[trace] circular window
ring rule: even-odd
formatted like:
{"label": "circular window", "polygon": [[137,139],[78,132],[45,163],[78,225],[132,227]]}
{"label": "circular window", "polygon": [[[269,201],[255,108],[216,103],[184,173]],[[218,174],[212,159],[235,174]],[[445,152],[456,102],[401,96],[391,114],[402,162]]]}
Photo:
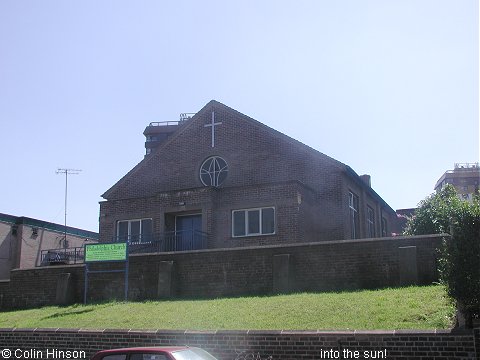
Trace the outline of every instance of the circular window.
{"label": "circular window", "polygon": [[228,166],[226,162],[223,158],[217,156],[213,156],[206,159],[203,163],[200,169],[200,179],[202,183],[206,186],[214,186],[216,187],[222,184],[226,178],[228,173]]}

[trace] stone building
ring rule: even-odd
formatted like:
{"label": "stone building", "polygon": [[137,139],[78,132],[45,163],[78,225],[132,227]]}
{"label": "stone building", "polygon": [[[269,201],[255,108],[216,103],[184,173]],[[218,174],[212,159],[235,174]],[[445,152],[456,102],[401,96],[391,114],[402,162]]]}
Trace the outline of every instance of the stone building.
{"label": "stone building", "polygon": [[286,244],[390,236],[396,221],[396,212],[371,188],[369,175],[359,176],[348,166],[314,149],[216,101],[212,100],[197,113],[184,116],[179,122],[151,123],[145,131],[147,153],[144,159],[113,186],[103,194],[104,201],[100,203],[100,242],[127,241],[138,246],[151,244],[151,251],[172,251],[211,248],[227,248],[249,246]]}
{"label": "stone building", "polygon": [[447,170],[440,178],[437,182],[434,188],[436,192],[440,191],[446,184],[450,184],[454,186],[460,198],[464,200],[472,201],[474,194],[480,194],[479,190],[480,182],[480,168],[479,163],[454,163],[454,170]]}

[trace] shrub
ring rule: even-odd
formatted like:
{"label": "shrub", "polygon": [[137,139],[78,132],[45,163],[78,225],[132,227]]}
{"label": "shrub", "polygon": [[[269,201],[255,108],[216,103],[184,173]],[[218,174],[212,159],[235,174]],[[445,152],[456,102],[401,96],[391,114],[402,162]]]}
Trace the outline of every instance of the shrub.
{"label": "shrub", "polygon": [[447,185],[439,193],[431,195],[421,202],[413,217],[408,220],[405,235],[417,235],[441,233],[447,233],[451,235],[451,239],[445,239],[440,250],[439,268],[441,281],[446,287],[448,295],[457,301],[457,308],[465,317],[468,326],[472,326],[472,318],[480,316],[480,200],[477,196],[470,202],[459,199],[453,186]]}

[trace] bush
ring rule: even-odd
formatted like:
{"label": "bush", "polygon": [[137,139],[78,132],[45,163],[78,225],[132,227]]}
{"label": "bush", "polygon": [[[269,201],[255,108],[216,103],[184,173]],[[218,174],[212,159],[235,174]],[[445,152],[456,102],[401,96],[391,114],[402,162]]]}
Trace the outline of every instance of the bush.
{"label": "bush", "polygon": [[417,235],[441,233],[447,233],[451,235],[451,239],[445,239],[441,248],[439,261],[440,279],[446,287],[448,295],[457,301],[457,309],[464,314],[468,326],[471,326],[473,317],[480,317],[480,199],[476,195],[472,203],[459,199],[453,186],[447,185],[439,193],[431,195],[421,202],[413,217],[408,220],[405,235]]}

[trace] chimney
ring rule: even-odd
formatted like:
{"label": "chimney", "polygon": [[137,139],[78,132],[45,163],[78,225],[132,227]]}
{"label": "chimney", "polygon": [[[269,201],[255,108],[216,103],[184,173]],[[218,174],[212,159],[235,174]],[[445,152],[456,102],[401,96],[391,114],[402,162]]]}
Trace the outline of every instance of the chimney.
{"label": "chimney", "polygon": [[360,177],[364,183],[370,187],[371,187],[371,176],[366,174],[362,175],[360,175]]}

